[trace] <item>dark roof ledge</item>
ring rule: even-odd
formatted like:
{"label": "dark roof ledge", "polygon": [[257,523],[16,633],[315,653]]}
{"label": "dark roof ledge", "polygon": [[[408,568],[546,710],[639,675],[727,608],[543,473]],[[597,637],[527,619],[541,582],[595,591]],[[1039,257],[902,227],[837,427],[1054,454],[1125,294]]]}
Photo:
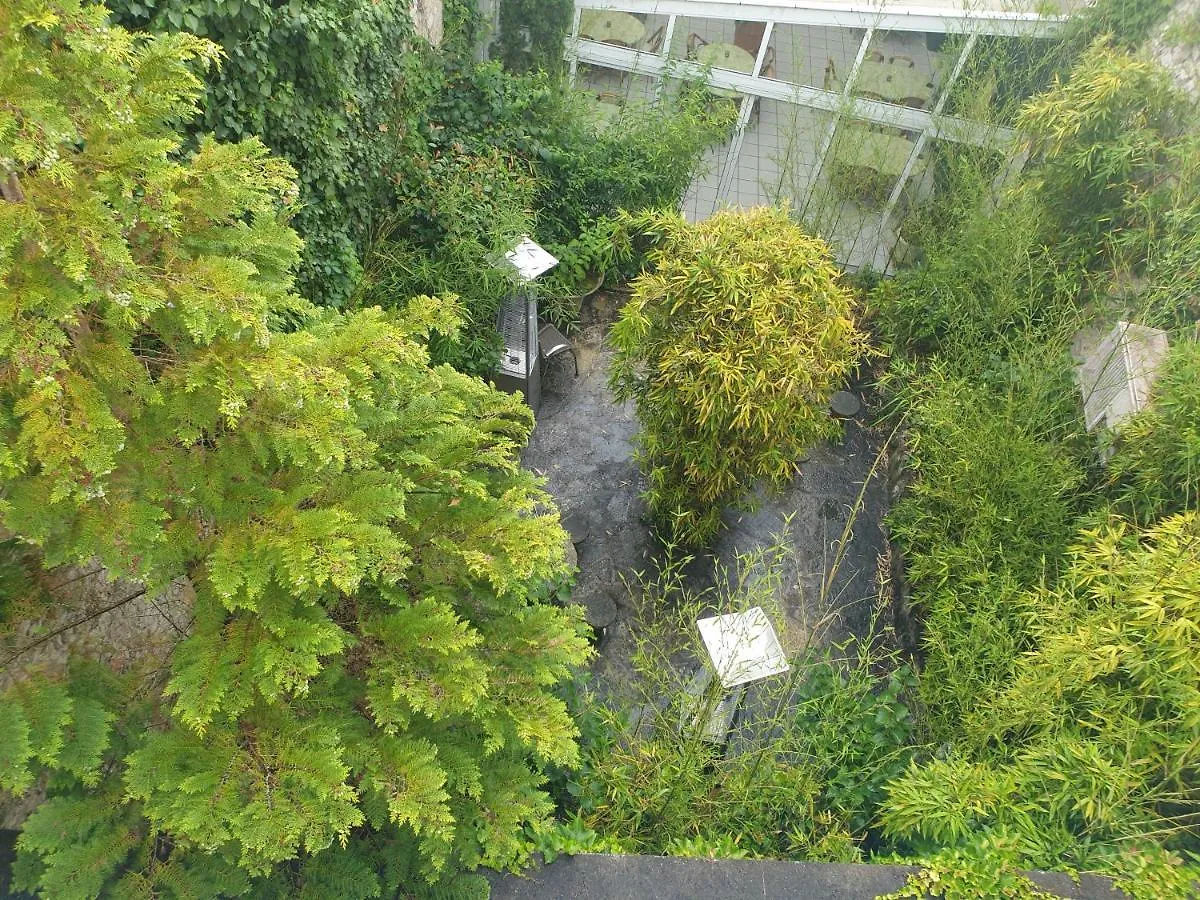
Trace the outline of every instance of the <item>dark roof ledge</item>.
{"label": "dark roof ledge", "polygon": [[[846,864],[751,860],[713,860],[696,858],[583,854],[558,858],[552,863],[517,875],[489,873],[492,900],[714,900],[746,900],[784,898],[788,900],[864,900],[901,889],[914,867],[891,865]],[[1078,884],[1065,874],[1034,872],[1028,875],[1043,891],[1074,900],[1122,900],[1127,896],[1113,888],[1110,879],[1083,874]]]}

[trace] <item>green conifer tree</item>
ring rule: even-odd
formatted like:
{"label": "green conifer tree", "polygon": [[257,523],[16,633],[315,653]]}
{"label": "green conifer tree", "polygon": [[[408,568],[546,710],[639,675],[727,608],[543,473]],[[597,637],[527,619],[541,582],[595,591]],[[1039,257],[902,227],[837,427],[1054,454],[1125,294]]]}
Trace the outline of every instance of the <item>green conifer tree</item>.
{"label": "green conifer tree", "polygon": [[429,330],[454,331],[453,306],[419,297],[402,313],[317,314],[290,293],[300,243],[281,216],[295,195],[291,170],[254,139],[182,152],[177,127],[194,114],[202,85],[195,70],[217,58],[214,45],[188,34],[137,36],[108,25],[104,7],[74,0],[10,0],[0,10],[0,526],[39,548],[47,567],[94,558],[153,592],[182,577],[194,586],[193,621],[165,676],[74,661],[67,679],[26,674],[0,700],[0,787],[19,792],[45,777],[50,797],[27,822],[19,844],[18,883],[53,897],[311,896],[375,897],[428,885],[463,896],[482,890],[457,870],[520,860],[522,826],[548,812],[539,769],[575,759],[574,725],[551,688],[588,654],[579,616],[537,600],[542,585],[563,573],[563,534],[546,496],[515,461],[532,419],[519,401],[445,367],[430,368],[424,344]]}

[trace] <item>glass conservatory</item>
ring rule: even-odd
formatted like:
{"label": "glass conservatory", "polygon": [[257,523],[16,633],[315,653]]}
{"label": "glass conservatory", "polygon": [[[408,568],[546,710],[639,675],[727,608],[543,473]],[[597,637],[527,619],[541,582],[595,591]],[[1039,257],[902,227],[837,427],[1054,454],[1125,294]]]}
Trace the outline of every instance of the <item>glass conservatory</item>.
{"label": "glass conservatory", "polygon": [[1017,51],[1036,58],[1038,42],[1052,38],[1070,11],[1064,4],[1020,5],[1020,0],[941,0],[865,2],[802,0],[719,2],[712,0],[576,0],[573,28],[565,51],[575,85],[594,95],[599,110],[614,114],[630,100],[651,100],[686,79],[703,79],[713,97],[737,107],[736,124],[727,143],[709,152],[706,166],[685,200],[685,214],[702,219],[722,205],[745,206],[786,201],[803,220],[833,243],[844,266],[887,271],[907,250],[901,226],[907,214],[937,191],[939,148],[966,144],[997,155],[1000,181],[1020,169],[1009,113],[1022,98],[1006,96],[1003,80],[989,76],[983,61]]}

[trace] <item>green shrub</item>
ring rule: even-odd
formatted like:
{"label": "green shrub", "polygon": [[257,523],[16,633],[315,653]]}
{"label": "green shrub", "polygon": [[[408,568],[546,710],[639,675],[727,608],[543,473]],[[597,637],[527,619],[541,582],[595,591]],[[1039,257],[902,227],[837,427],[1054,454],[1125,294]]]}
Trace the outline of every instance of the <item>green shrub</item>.
{"label": "green shrub", "polygon": [[1006,336],[1016,332],[1022,344],[1061,331],[1063,320],[1074,315],[1084,274],[1080,259],[1050,253],[1044,241],[1048,221],[1041,199],[1032,194],[1006,197],[986,216],[980,209],[990,189],[985,162],[960,157],[951,177],[951,198],[924,213],[918,226],[925,253],[924,263],[881,282],[868,298],[873,317],[894,352],[907,355],[935,354],[966,359],[969,367],[997,353],[1006,345]]}
{"label": "green shrub", "polygon": [[1179,92],[1167,70],[1153,61],[1115,47],[1107,37],[1097,38],[1077,59],[1068,77],[1024,104],[1016,124],[1034,161],[1023,180],[1022,189],[1039,197],[1054,228],[1045,239],[1095,257],[1107,252],[1106,237],[1129,227],[1134,199],[1154,186],[1167,172],[1165,152],[1170,140],[1191,115],[1191,101]]}
{"label": "green shrub", "polygon": [[1021,604],[1029,611],[1030,650],[1023,654],[1001,690],[980,693],[967,723],[968,737],[949,758],[914,765],[891,785],[882,820],[888,835],[913,844],[966,848],[988,834],[1010,841],[1020,868],[1069,867],[1139,878],[1131,887],[1137,897],[1191,897],[1197,867],[1183,867],[1170,851],[1194,853],[1200,848],[1194,830],[1193,778],[1200,764],[1200,649],[1195,622],[1200,618],[1200,522],[1194,512],[1168,519],[1142,533],[1117,520],[1081,533],[1057,586],[1031,589]]}
{"label": "green shrub", "polygon": [[[914,380],[907,389],[909,456],[907,462],[913,477],[906,493],[888,517],[890,527],[909,555],[908,576],[919,585],[984,578],[988,572],[1008,571],[1022,584],[1034,583],[1044,571],[1044,561],[1058,559],[1071,539],[1076,495],[1085,474],[1078,460],[1039,429],[1039,421],[1028,414],[1027,398],[1012,399],[962,378],[947,376],[936,367]],[[1063,388],[1069,388],[1069,370],[1062,375]]]}
{"label": "green shrub", "polygon": [[677,209],[698,170],[703,150],[726,139],[734,120],[728,106],[713,107],[707,90],[687,81],[678,87],[667,88],[655,103],[628,101],[611,124],[598,128],[591,119],[590,108],[579,94],[572,98],[573,126],[557,146],[549,147],[534,160],[542,179],[543,189],[539,199],[539,235],[549,246],[568,243],[594,222],[622,211],[637,212],[648,209]]}
{"label": "green shrub", "polygon": [[1164,149],[1157,175],[1148,189],[1129,199],[1130,223],[1127,228],[1110,232],[1109,239],[1115,261],[1114,268],[1125,291],[1131,294],[1128,305],[1140,312],[1139,319],[1146,324],[1169,328],[1187,328],[1200,319],[1200,130],[1194,129],[1181,135]]}
{"label": "green shrub", "polygon": [[[582,765],[560,792],[562,821],[545,842],[551,848],[694,856],[785,858],[846,862],[859,859],[886,782],[904,771],[913,748],[911,673],[894,655],[865,638],[836,648],[824,646],[821,625],[795,626],[776,602],[785,545],[782,537],[774,547],[738,559],[735,572],[718,571],[716,588],[698,593],[680,577],[688,559],[670,558],[655,574],[638,580],[634,601],[648,611],[633,631],[635,678],[607,696],[586,693],[580,699]],[[790,655],[791,672],[756,683],[748,691],[727,748],[703,738],[700,725],[723,692],[712,682],[699,695],[689,678],[708,658],[694,622],[700,616],[743,611],[756,605],[766,610]]]}
{"label": "green shrub", "polygon": [[219,140],[237,140],[254,134],[296,168],[300,192],[293,223],[305,241],[298,289],[309,299],[336,307],[346,304],[359,277],[361,255],[380,214],[391,205],[393,173],[399,168],[398,152],[407,124],[400,118],[396,87],[405,79],[407,51],[415,39],[406,3],[399,0],[311,0],[283,3],[260,0],[108,0],[116,22],[127,27],[162,32],[189,31],[206,37],[223,47],[222,64],[209,70],[201,114],[189,125],[190,135],[213,133]]}
{"label": "green shrub", "polygon": [[506,70],[516,73],[525,73],[540,70],[558,74],[565,69],[564,42],[571,25],[573,6],[571,0],[499,0],[499,30],[490,49],[491,58],[501,60]]}
{"label": "green shrub", "polygon": [[1110,35],[1124,47],[1137,48],[1150,36],[1156,26],[1165,19],[1175,5],[1174,0],[1096,0],[1098,1],[1078,11],[1072,18],[1070,26],[1074,40],[1085,40],[1089,37],[1100,34]]}
{"label": "green shrub", "polygon": [[[1146,520],[1194,503],[1194,366],[1180,363],[1180,380],[1161,384],[1174,399],[1134,420],[1118,442],[1103,495],[1091,437],[1084,435],[1067,350],[1075,329],[1120,304],[1165,323],[1187,322],[1194,285],[1197,156],[1193,112],[1182,105],[1161,68],[1112,44],[1073,36],[1065,43],[1060,80],[1025,104],[1017,123],[1032,157],[1010,190],[996,192],[987,162],[972,151],[944,151],[936,173],[942,193],[917,216],[926,259],[871,293],[872,310],[896,353],[885,387],[908,431],[913,482],[890,516],[922,627],[921,724],[939,748],[933,758],[916,757],[907,772],[889,785],[879,821],[894,848],[931,866],[901,896],[941,891],[948,897],[1032,896],[1016,872],[1035,867],[1108,872],[1137,897],[1193,896],[1196,871],[1179,858],[1195,852],[1196,647],[1191,602],[1196,595],[1195,525],[1168,519],[1162,530],[1139,535],[1106,521],[1109,502]],[[1104,523],[1079,537],[1079,522]]]}
{"label": "green shrub", "polygon": [[621,125],[597,134],[582,99],[545,74],[510,75],[497,65],[413,56],[402,100],[411,139],[406,147],[410,162],[396,173],[396,204],[374,236],[358,301],[392,306],[418,294],[455,293],[468,320],[456,344],[439,339],[433,346],[435,359],[484,377],[493,369],[498,348],[494,325],[497,306],[513,289],[512,277],[499,260],[522,234],[530,234],[565,263],[538,281],[546,312],[566,325],[577,312],[571,299],[590,275],[633,260],[606,221],[623,209],[678,205],[705,147],[723,133],[717,121],[704,115],[694,94],[671,95],[657,106],[633,105],[622,115]]}
{"label": "green shrub", "polygon": [[1152,390],[1150,406],[1123,424],[1115,438],[1115,453],[1109,462],[1110,483],[1119,507],[1147,523],[1165,516],[1200,506],[1200,342],[1185,340],[1172,347]]}
{"label": "green shrub", "polygon": [[[61,615],[64,629],[83,624],[54,595],[64,582],[46,580],[47,598],[3,572],[4,589],[21,591],[3,613],[29,616],[3,625],[5,691],[0,696],[0,788],[16,792],[42,784],[50,796],[24,824],[18,886],[51,897],[375,897],[405,893],[478,896],[483,882],[457,878],[458,868],[514,865],[528,855],[523,829],[549,812],[540,769],[577,759],[573,720],[549,689],[589,656],[580,610],[547,603],[548,584],[564,577],[564,535],[549,499],[516,457],[534,422],[526,405],[446,366],[431,367],[425,347],[430,330],[454,331],[453,305],[416,297],[402,310],[317,311],[290,292],[301,241],[282,219],[295,192],[292,169],[254,137],[231,145],[207,138],[189,153],[177,128],[196,110],[203,88],[196,67],[217,58],[217,47],[192,34],[136,34],[108,25],[104,7],[75,0],[13,0],[0,9],[0,165],[0,297],[0,533],[16,536],[46,566],[102,562],[111,576],[143,584],[100,611],[129,616],[120,606],[178,583],[190,616],[173,647],[84,669],[74,649],[69,672],[32,673],[38,619]],[[288,332],[270,329],[281,309],[296,319]]]}
{"label": "green shrub", "polygon": [[610,337],[616,351],[609,381],[618,399],[634,399],[641,426],[637,450],[647,478],[646,500],[662,535],[687,546],[704,545],[718,530],[723,506],[745,499],[759,478],[778,485],[791,479],[805,450],[818,440],[838,433],[826,407],[829,398],[867,353],[866,337],[853,326],[851,294],[840,285],[829,246],[795,226],[783,209],[761,208],[753,210],[720,212],[700,224],[690,224],[676,214],[654,213],[625,220],[628,228],[651,236],[650,270],[639,277]]}
{"label": "green shrub", "polygon": [[420,199],[408,197],[378,232],[366,258],[365,276],[359,288],[357,302],[362,305],[398,306],[414,295],[454,296],[464,312],[464,327],[455,339],[439,334],[432,340],[430,349],[434,362],[451,364],[461,371],[487,378],[494,369],[500,350],[495,324],[500,303],[514,291],[516,283],[510,268],[502,264],[504,252],[533,230],[533,197],[537,184],[523,162],[498,150],[473,155],[453,148],[426,161]]}
{"label": "green shrub", "polygon": [[[910,760],[914,721],[910,706],[917,680],[909,666],[890,661],[895,667],[881,674],[862,664],[856,665],[830,659],[828,655],[811,654],[794,663],[805,671],[792,698],[797,708],[790,725],[797,746],[816,773],[820,787],[816,797],[816,808],[845,822],[850,833],[859,837],[867,833],[885,796],[885,784],[902,773]],[[860,649],[851,645],[851,660]]]}
{"label": "green shrub", "polygon": [[[1009,359],[1004,367],[1012,383],[994,373],[992,386],[948,375],[938,363],[922,374],[903,368],[887,382],[906,411],[911,483],[886,520],[904,554],[905,577],[923,624],[922,645],[925,660],[920,692],[927,709],[927,725],[937,737],[952,738],[979,698],[1002,687],[1028,643],[1029,609],[1019,600],[1024,590],[1053,574],[1072,536],[1086,473],[1059,416],[1078,422],[1068,364],[1051,353],[1050,361]],[[1061,414],[1050,397],[1067,398]]]}

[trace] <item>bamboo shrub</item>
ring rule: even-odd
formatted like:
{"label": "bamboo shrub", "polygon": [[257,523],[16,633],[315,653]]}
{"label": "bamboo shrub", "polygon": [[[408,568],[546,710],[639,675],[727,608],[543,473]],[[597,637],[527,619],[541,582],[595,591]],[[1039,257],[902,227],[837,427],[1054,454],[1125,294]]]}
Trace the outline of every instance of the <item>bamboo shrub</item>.
{"label": "bamboo shrub", "polygon": [[829,245],[793,224],[785,208],[722,211],[702,223],[690,224],[674,213],[650,213],[626,219],[626,227],[647,234],[652,245],[647,271],[634,282],[632,298],[622,311],[611,338],[616,350],[609,382],[618,399],[635,401],[641,425],[638,450],[647,480],[645,499],[663,537],[686,546],[704,545],[718,532],[722,507],[745,499],[758,479],[779,486],[792,478],[805,451],[818,441],[837,435],[837,424],[827,415],[827,401],[868,352],[867,337],[855,328],[851,293],[840,284]]}

